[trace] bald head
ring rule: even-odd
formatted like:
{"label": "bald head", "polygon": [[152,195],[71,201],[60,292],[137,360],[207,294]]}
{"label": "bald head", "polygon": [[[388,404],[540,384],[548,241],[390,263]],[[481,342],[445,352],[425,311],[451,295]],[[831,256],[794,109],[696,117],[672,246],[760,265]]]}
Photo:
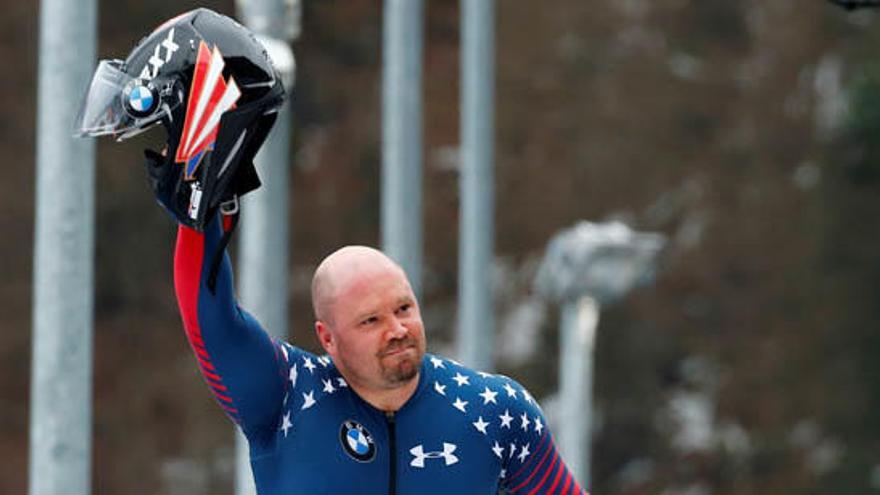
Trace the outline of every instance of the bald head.
{"label": "bald head", "polygon": [[316,319],[327,322],[332,321],[332,306],[336,298],[347,286],[355,281],[360,277],[384,271],[397,271],[405,276],[403,269],[386,255],[379,250],[365,246],[354,245],[341,248],[327,256],[316,269],[311,286],[312,303]]}

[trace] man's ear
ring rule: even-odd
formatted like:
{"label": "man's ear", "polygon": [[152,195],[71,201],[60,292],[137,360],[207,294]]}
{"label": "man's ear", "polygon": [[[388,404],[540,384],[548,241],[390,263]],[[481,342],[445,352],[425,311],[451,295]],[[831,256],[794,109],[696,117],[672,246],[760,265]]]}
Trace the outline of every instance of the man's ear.
{"label": "man's ear", "polygon": [[332,356],[335,354],[335,342],[329,329],[325,323],[319,320],[315,321],[315,327],[316,335],[323,349]]}

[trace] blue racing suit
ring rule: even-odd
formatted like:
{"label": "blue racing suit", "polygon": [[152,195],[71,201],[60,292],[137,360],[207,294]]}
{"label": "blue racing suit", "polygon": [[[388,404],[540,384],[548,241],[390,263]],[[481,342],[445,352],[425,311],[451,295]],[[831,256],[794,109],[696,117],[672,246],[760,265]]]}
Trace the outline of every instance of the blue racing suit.
{"label": "blue racing suit", "polygon": [[209,259],[215,252],[222,233],[217,220],[203,233],[180,225],[175,255],[175,288],[186,333],[204,378],[224,412],[240,427],[249,441],[251,465],[259,494],[416,494],[495,495],[501,487],[514,494],[584,494],[558,454],[539,405],[521,385],[504,376],[473,371],[454,361],[429,354],[423,359],[416,393],[394,414],[375,409],[353,392],[328,356],[317,356],[269,337],[235,301],[230,264],[225,252],[217,274],[215,293],[208,289]]}

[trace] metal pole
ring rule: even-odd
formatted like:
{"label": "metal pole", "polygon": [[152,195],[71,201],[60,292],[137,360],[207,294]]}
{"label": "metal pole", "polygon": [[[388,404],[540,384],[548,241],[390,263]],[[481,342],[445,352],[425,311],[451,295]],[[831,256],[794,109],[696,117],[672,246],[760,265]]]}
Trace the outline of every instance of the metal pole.
{"label": "metal pole", "polygon": [[[238,275],[240,299],[243,307],[253,314],[271,335],[282,339],[287,337],[288,249],[289,244],[288,185],[289,179],[291,114],[286,102],[279,112],[275,125],[254,160],[262,184],[260,188],[242,199],[239,263],[241,269]],[[286,88],[290,91],[293,77],[291,64],[285,64],[289,69],[281,74]],[[275,63],[281,72],[282,64]]]}
{"label": "metal pole", "polygon": [[573,475],[584,485],[590,485],[590,429],[592,422],[592,399],[595,335],[599,319],[600,307],[596,300],[587,295],[564,303],[561,310],[560,333],[561,358],[560,369],[560,431],[557,437],[561,456],[565,459]]}
{"label": "metal pole", "polygon": [[[282,339],[287,338],[288,250],[289,229],[288,202],[287,186],[288,182],[290,114],[285,104],[265,144],[254,160],[263,183],[262,187],[242,200],[242,218],[239,245],[239,291],[241,303],[260,322],[271,336]],[[236,495],[256,494],[256,490],[250,465],[248,444],[240,429],[236,428]]]}
{"label": "metal pole", "polygon": [[[242,306],[254,315],[271,336],[282,339],[287,338],[288,248],[288,199],[287,190],[288,180],[290,117],[286,106],[280,113],[273,129],[255,160],[263,185],[260,189],[243,198],[241,230],[239,244],[239,291]],[[236,493],[240,495],[256,493],[249,460],[247,440],[236,427]]]}
{"label": "metal pole", "polygon": [[42,0],[40,14],[39,79],[38,84],[36,218],[34,246],[33,335],[30,436],[29,493],[33,495],[58,494],[87,495],[91,490],[91,449],[93,304],[94,202],[95,148],[93,140],[73,138],[73,125],[77,109],[75,105],[59,104],[61,95],[70,94],[72,88],[86,88],[94,66],[96,46],[96,1]]}
{"label": "metal pole", "polygon": [[[266,141],[254,160],[263,186],[242,199],[242,218],[239,242],[239,291],[241,303],[260,322],[271,336],[282,339],[287,338],[288,250],[289,243],[288,186],[289,179],[291,114],[286,103],[280,111],[276,122]],[[292,52],[288,44],[280,39],[293,39],[299,32],[299,3],[279,0],[247,1],[238,0],[238,10],[245,23],[265,45],[290,97],[292,91],[295,69]],[[248,443],[240,430],[236,427],[236,495],[256,494],[256,490],[250,465]],[[296,29],[290,32],[290,19],[295,19]]]}
{"label": "metal pole", "polygon": [[417,297],[421,292],[422,250],[422,85],[421,79],[424,13],[423,0],[385,0],[384,5],[383,38],[382,147],[382,189],[381,214],[382,246],[386,253],[398,262],[406,271]]}
{"label": "metal pole", "polygon": [[654,275],[654,267],[665,244],[665,237],[659,234],[635,232],[624,224],[617,222],[598,224],[583,221],[553,236],[535,279],[535,288],[546,297],[561,303],[560,334],[560,432],[558,436],[560,452],[575,476],[585,486],[591,484],[590,461],[592,415],[592,397],[595,341],[601,306],[620,299],[635,287],[651,281]]}
{"label": "metal pole", "polygon": [[265,36],[269,36],[279,40],[295,41],[299,37],[301,30],[301,0],[235,0],[236,10],[242,23],[255,33]]}
{"label": "metal pole", "polygon": [[492,352],[494,336],[494,319],[492,285],[492,272],[494,225],[493,157],[494,143],[494,0],[461,0],[462,41],[461,152],[460,186],[461,194],[460,217],[460,235],[458,355],[464,363],[478,369],[489,370],[493,368]]}

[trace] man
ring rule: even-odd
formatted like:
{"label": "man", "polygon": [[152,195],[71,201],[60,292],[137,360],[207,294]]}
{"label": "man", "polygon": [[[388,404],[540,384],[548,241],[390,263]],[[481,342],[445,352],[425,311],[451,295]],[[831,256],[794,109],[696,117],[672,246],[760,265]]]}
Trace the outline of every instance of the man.
{"label": "man", "polygon": [[237,217],[238,196],[256,187],[251,159],[271,126],[283,93],[277,77],[256,41],[235,22],[203,8],[168,21],[141,42],[124,62],[102,62],[94,78],[79,124],[81,134],[130,136],[160,121],[169,133],[165,153],[147,152],[147,165],[157,199],[179,223],[174,262],[175,289],[186,333],[202,374],[221,407],[248,437],[254,479],[260,494],[412,494],[495,494],[502,487],[515,494],[579,494],[583,492],[557,453],[540,408],[528,392],[509,378],[471,370],[454,361],[428,354],[419,307],[404,271],[380,251],[362,246],[346,246],[327,257],[316,270],[312,286],[316,336],[328,355],[318,356],[271,338],[235,302],[230,264],[225,249]]}
{"label": "man", "polygon": [[235,305],[229,261],[224,259],[219,270],[215,295],[207,287],[208,268],[204,262],[220,241],[221,229],[214,224],[203,234],[181,225],[175,255],[175,284],[186,331],[204,375],[221,406],[242,429],[249,440],[254,478],[261,493],[432,493],[495,494],[501,486],[513,493],[583,493],[557,454],[539,406],[523,387],[506,377],[473,371],[453,361],[425,353],[425,337],[419,307],[403,269],[379,251],[363,246],[346,246],[327,257],[316,270],[312,286],[316,336],[329,356],[316,356],[283,342],[272,341],[248,314]]}

